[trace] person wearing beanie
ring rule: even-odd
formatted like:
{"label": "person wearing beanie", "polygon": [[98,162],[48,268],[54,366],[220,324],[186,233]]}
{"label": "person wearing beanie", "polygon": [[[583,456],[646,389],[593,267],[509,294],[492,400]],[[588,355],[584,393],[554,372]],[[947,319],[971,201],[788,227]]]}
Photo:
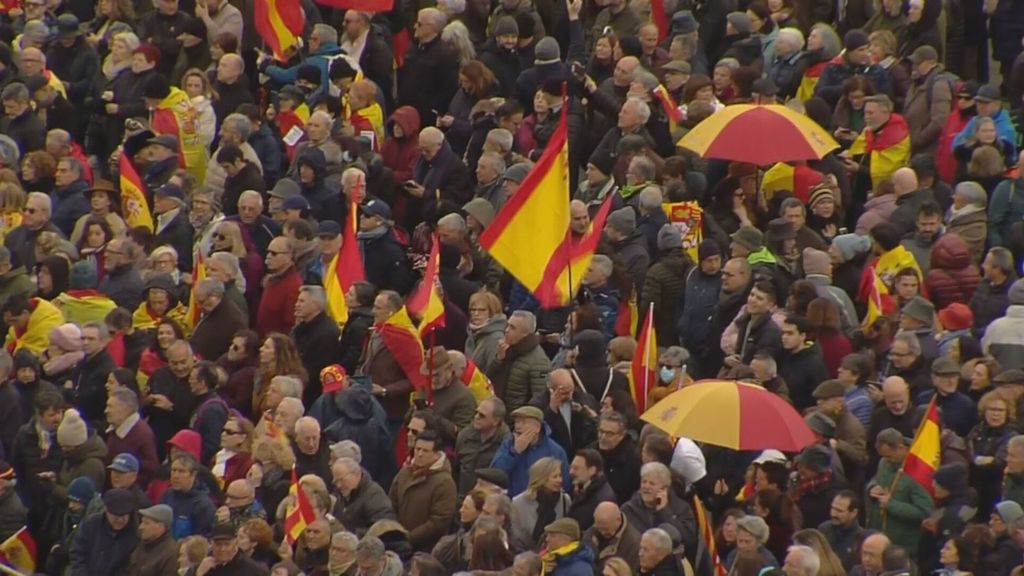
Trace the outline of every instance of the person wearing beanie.
{"label": "person wearing beanie", "polygon": [[607,196],[618,192],[618,188],[614,178],[614,158],[604,155],[590,157],[586,167],[585,176],[581,181],[573,198],[585,203],[592,211],[596,211]]}
{"label": "person wearing beanie", "polygon": [[[177,573],[178,563],[178,544],[172,536],[173,512],[171,508],[163,503],[138,510],[140,542],[132,553],[128,562],[129,574],[161,576],[171,576]],[[226,4],[226,0],[220,0]]]}
{"label": "person wearing beanie", "polygon": [[710,326],[722,287],[722,278],[723,256],[721,247],[713,239],[705,239],[698,246],[698,262],[696,266],[692,266],[685,277],[683,304],[676,326],[676,332],[683,347],[692,352],[690,361],[692,374],[702,374],[702,355],[696,352],[706,350]]}
{"label": "person wearing beanie", "polygon": [[753,22],[747,12],[738,11],[727,14],[724,41],[728,43],[728,47],[715,61],[719,62],[726,58],[733,58],[742,66],[750,66],[762,58],[763,48],[762,43],[764,39],[754,29]]}
{"label": "person wearing beanie", "polygon": [[969,472],[967,467],[959,462],[940,466],[933,474],[933,491],[937,507],[922,524],[922,534],[919,558],[922,560],[921,571],[933,572],[939,568],[940,550],[945,542],[961,534],[968,521],[977,514],[977,505],[972,496],[973,489],[968,484]]}
{"label": "person wearing beanie", "polygon": [[890,79],[885,70],[877,64],[872,64],[869,49],[868,34],[861,29],[854,29],[847,32],[843,39],[844,51],[840,57],[825,65],[814,91],[814,95],[822,98],[832,107],[836,106],[842,94],[842,86],[845,81],[855,75],[866,76],[871,82],[878,94],[890,94],[892,90]]}
{"label": "person wearing beanie", "polygon": [[643,234],[636,226],[636,212],[632,207],[626,206],[609,214],[604,233],[612,249],[612,256],[625,270],[632,283],[632,287],[639,302],[642,296],[643,283],[651,260],[646,239]]}
{"label": "person wearing beanie", "polygon": [[[932,497],[925,488],[909,476],[901,472],[912,439],[895,428],[887,428],[878,432],[875,441],[876,451],[880,458],[877,471],[866,487],[867,497],[865,502],[866,518],[865,528],[872,530],[883,530],[893,543],[903,547],[911,554],[916,554],[921,534],[921,522],[930,516],[934,507]],[[891,514],[894,509],[900,510],[899,514]]]}
{"label": "person wearing beanie", "polygon": [[995,539],[988,552],[983,555],[980,562],[980,569],[993,574],[1005,574],[1012,569],[1008,567],[1015,565],[1020,562],[1021,548],[1015,541],[1014,537],[1020,523],[1024,518],[1024,511],[1019,503],[1012,501],[1002,501],[995,505],[989,516],[988,527]]}
{"label": "person wearing beanie", "polygon": [[67,496],[67,489],[73,479],[80,477],[89,477],[98,488],[105,486],[106,472],[104,461],[107,454],[106,445],[93,428],[91,430],[76,409],[67,409],[57,430],[56,439],[63,452],[63,463],[52,486],[53,494],[63,501]]}
{"label": "person wearing beanie", "polygon": [[602,36],[605,28],[609,26],[619,40],[634,36],[639,28],[644,22],[627,0],[613,0],[598,12],[593,27],[588,31],[588,46],[592,44],[598,38]]}
{"label": "person wearing beanie", "polygon": [[[423,126],[435,126],[438,114],[446,112],[450,103],[458,88],[459,56],[457,51],[441,39],[441,33],[447,22],[445,15],[435,8],[424,8],[418,12],[415,26],[413,43],[405,57],[404,63],[397,73],[398,101],[415,108],[419,114]],[[425,91],[426,85],[432,88]]]}
{"label": "person wearing beanie", "polygon": [[[652,304],[655,310],[654,323],[656,333],[665,337],[664,342],[677,343],[676,322],[679,316],[678,305],[684,293],[686,276],[692,264],[683,249],[681,230],[672,224],[666,223],[659,228],[657,235],[657,250],[654,263],[650,266],[645,277],[643,298],[640,302],[639,310],[649,310]],[[659,203],[658,212],[664,215]]]}
{"label": "person wearing beanie", "polygon": [[840,287],[833,285],[833,269],[831,258],[827,252],[808,247],[802,250],[802,264],[806,280],[814,284],[818,296],[831,301],[836,307],[840,315],[842,333],[851,333],[859,324],[859,318],[855,307],[848,293]]}
{"label": "person wearing beanie", "polygon": [[509,99],[515,92],[515,83],[523,69],[519,49],[519,27],[514,16],[494,16],[494,24],[491,31],[492,38],[487,41],[480,54],[479,60],[491,70],[498,82],[500,95]]}

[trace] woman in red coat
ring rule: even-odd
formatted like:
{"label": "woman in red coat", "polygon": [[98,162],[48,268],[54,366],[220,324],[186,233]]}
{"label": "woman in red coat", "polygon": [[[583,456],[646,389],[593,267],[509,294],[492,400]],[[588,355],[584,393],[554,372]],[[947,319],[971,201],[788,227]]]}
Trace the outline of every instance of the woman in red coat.
{"label": "woman in red coat", "polygon": [[925,277],[925,286],[932,302],[937,310],[943,309],[953,303],[968,303],[981,280],[978,268],[972,261],[967,245],[961,237],[950,232],[941,236],[932,247],[930,268]]}

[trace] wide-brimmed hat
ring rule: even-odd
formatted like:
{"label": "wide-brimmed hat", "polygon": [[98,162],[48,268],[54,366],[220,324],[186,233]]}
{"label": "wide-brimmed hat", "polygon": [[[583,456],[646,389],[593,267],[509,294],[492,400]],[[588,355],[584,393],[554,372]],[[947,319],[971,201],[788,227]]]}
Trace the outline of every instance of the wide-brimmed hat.
{"label": "wide-brimmed hat", "polygon": [[84,192],[87,197],[91,198],[94,193],[99,192],[106,193],[111,202],[112,206],[120,206],[120,192],[116,186],[110,181],[103,179],[96,179],[93,185]]}

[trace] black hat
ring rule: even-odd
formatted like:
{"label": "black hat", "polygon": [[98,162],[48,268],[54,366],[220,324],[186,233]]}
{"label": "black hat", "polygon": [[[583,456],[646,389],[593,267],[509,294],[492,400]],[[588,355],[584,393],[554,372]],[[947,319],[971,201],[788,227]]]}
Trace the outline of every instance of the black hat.
{"label": "black hat", "polygon": [[154,74],[146,80],[143,89],[143,94],[145,98],[161,100],[167,97],[171,91],[170,83],[166,77],[160,74]]}
{"label": "black hat", "polygon": [[213,527],[210,539],[213,541],[222,540],[231,540],[237,538],[237,532],[234,526],[229,523],[219,523]]}
{"label": "black hat", "polygon": [[536,22],[531,12],[521,12],[516,14],[515,19],[518,30],[518,39],[534,38],[536,27]]}
{"label": "black hat", "polygon": [[183,202],[185,201],[185,195],[183,190],[179,186],[169,183],[163,185],[154,192],[154,197],[159,198],[175,198]]}
{"label": "black hat", "polygon": [[814,444],[807,447],[796,456],[795,462],[806,467],[812,471],[821,473],[831,468],[831,453],[828,448],[820,444]]}
{"label": "black hat", "polygon": [[482,468],[475,471],[477,478],[498,486],[503,489],[507,489],[509,484],[509,478],[506,472],[497,468]]}
{"label": "black hat", "polygon": [[130,491],[123,489],[111,489],[103,494],[102,499],[106,511],[113,515],[122,516],[130,514],[135,511],[135,499]]}
{"label": "black hat", "polygon": [[858,49],[868,44],[870,42],[867,34],[861,30],[857,29],[854,29],[847,32],[844,37],[844,47],[846,51],[850,52]]}
{"label": "black hat", "polygon": [[998,87],[990,84],[986,84],[979,87],[974,98],[975,101],[980,102],[997,102],[1001,100],[1001,95]]}
{"label": "black hat", "polygon": [[57,18],[57,34],[59,39],[63,39],[76,37],[82,34],[79,20],[75,15],[68,13],[62,14]]}
{"label": "black hat", "polygon": [[705,239],[698,246],[698,256],[699,262],[703,262],[705,260],[714,256],[722,256],[722,248],[712,239]]}
{"label": "black hat", "polygon": [[991,379],[994,384],[1024,384],[1024,370],[1014,368],[1003,371]]}
{"label": "black hat", "polygon": [[320,69],[316,66],[311,64],[303,64],[299,66],[297,73],[296,82],[303,80],[315,85],[320,85],[322,81],[322,77]]}
{"label": "black hat", "polygon": [[159,134],[147,140],[147,144],[152,145],[158,145],[173,151],[177,152],[179,148],[179,142],[177,137],[172,134]]}
{"label": "black hat", "polygon": [[672,17],[671,26],[674,33],[681,34],[689,34],[698,30],[698,23],[691,10],[682,10],[675,13]]}
{"label": "black hat", "polygon": [[[332,80],[337,80],[345,78],[353,78],[357,75],[357,71],[353,68],[345,58],[335,58],[331,63],[329,69],[329,78]],[[320,83],[319,77],[316,83]]]}
{"label": "black hat", "polygon": [[338,222],[331,220],[325,220],[318,223],[317,234],[320,237],[335,237],[341,234],[342,230],[340,225]]}
{"label": "black hat", "polygon": [[207,40],[207,29],[205,23],[199,18],[187,18],[178,32],[182,34],[188,34],[204,40]]}
{"label": "black hat", "polygon": [[966,493],[968,486],[967,479],[968,475],[966,467],[962,464],[958,463],[954,463],[941,466],[933,473],[933,481],[947,490],[952,493]]}
{"label": "black hat", "polygon": [[305,100],[306,96],[302,89],[294,85],[290,84],[280,89],[278,93],[279,99],[290,99],[300,103]]}
{"label": "black hat", "polygon": [[24,80],[24,84],[28,90],[30,95],[47,86],[49,82],[47,78],[41,75],[33,75],[28,77]]}

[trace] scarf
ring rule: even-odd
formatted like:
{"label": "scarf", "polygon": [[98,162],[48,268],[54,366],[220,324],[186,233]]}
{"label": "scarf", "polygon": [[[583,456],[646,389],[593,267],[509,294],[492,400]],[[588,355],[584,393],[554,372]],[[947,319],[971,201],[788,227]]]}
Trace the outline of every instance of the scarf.
{"label": "scarf", "polygon": [[67,352],[49,360],[43,365],[43,372],[49,376],[62,373],[72,368],[76,365],[84,358],[85,354],[83,351],[77,351],[73,352]]}
{"label": "scarf", "polygon": [[537,489],[535,496],[537,504],[537,519],[533,529],[532,537],[534,542],[540,542],[544,532],[544,528],[556,519],[556,506],[561,500],[561,492],[553,492],[542,487]]}
{"label": "scarf", "polygon": [[811,492],[817,488],[831,481],[832,477],[832,470],[826,470],[817,477],[810,480],[801,480],[795,489],[794,499],[798,499],[806,494]]}
{"label": "scarf", "polygon": [[40,458],[43,459],[47,458],[50,449],[53,444],[54,437],[54,433],[44,428],[41,424],[38,419],[34,419],[33,423],[38,439],[38,446],[40,450]]}
{"label": "scarf", "polygon": [[557,561],[559,557],[567,556],[573,553],[579,548],[580,544],[577,540],[560,548],[550,551],[542,551],[541,557],[542,565],[542,574],[550,574],[554,572]]}
{"label": "scarf", "polygon": [[122,71],[129,68],[131,64],[131,60],[120,63],[114,62],[112,55],[108,55],[104,60],[102,67],[102,72],[107,80],[112,80]]}
{"label": "scarf", "polygon": [[952,223],[956,218],[964,217],[977,212],[985,211],[986,207],[970,204],[958,209],[952,206],[949,210],[949,216],[946,223]]}

